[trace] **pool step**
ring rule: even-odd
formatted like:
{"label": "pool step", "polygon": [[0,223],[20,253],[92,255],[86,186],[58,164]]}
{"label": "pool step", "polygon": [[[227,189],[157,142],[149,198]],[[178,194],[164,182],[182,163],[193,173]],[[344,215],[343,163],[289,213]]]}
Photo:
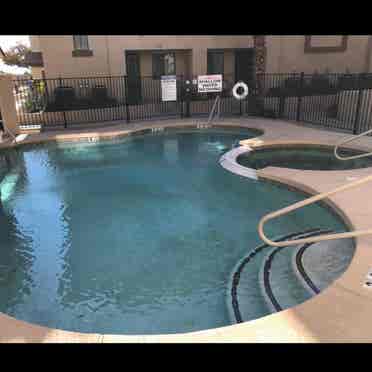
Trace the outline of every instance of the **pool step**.
{"label": "pool step", "polygon": [[304,247],[302,244],[298,246],[280,247],[275,247],[264,257],[262,266],[260,267],[259,280],[261,291],[267,305],[271,312],[277,312],[296,305],[312,297],[316,292],[310,291],[305,280],[300,280],[300,272],[293,263],[292,258],[294,254],[296,255],[298,251]]}
{"label": "pool step", "polygon": [[[248,255],[244,257],[238,262],[233,271],[231,277],[228,297],[228,308],[232,322],[241,322],[258,318],[271,313],[270,309],[267,304],[266,298],[263,294],[259,278],[260,270],[268,253],[274,249],[273,247],[263,244],[252,250]],[[317,234],[322,231],[319,229],[310,229],[305,231],[284,235],[273,240],[278,241],[305,237],[311,234]]]}
{"label": "pool step", "polygon": [[[311,298],[332,283],[338,276],[342,274],[349,264],[353,250],[351,246],[353,244],[350,239],[346,240],[326,241],[296,246],[286,247],[277,247],[272,249],[265,257],[260,271],[259,278],[262,294],[271,312],[280,311],[299,304]],[[331,230],[323,230],[313,235],[324,234],[332,232]]]}
{"label": "pool step", "polygon": [[353,239],[338,239],[336,240],[325,241],[314,243],[309,247],[303,247],[295,254],[292,257],[293,266],[304,273],[298,277],[306,280],[304,274],[306,274],[311,280],[314,287],[321,291],[331,284],[335,280],[346,270],[349,265],[355,250],[355,244]]}

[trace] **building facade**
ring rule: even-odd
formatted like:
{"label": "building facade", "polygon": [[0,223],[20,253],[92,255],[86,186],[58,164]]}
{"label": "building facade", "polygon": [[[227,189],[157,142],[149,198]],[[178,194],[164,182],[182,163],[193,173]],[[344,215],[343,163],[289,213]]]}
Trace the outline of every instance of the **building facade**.
{"label": "building facade", "polygon": [[127,75],[131,77],[151,77],[156,78],[161,75],[180,75],[186,77],[210,73],[222,73],[234,80],[249,80],[258,72],[278,73],[299,72],[311,73],[316,72],[371,72],[371,51],[372,45],[370,36],[345,36],[341,35],[319,36],[276,36],[255,36],[251,35],[237,36],[192,36],[176,35],[166,36],[144,35],[88,35],[30,36],[32,52],[28,59],[34,78],[79,77],[100,75],[105,76]]}
{"label": "building facade", "polygon": [[94,75],[129,75],[145,77],[155,77],[166,74],[189,76],[207,73],[207,71],[228,74],[233,74],[236,69],[236,64],[249,62],[253,70],[254,64],[254,41],[252,36],[112,36],[105,36],[96,35],[92,36],[31,36],[31,47],[33,51],[42,56],[42,65],[33,66],[33,74],[37,77],[43,69],[46,77],[74,77]]}

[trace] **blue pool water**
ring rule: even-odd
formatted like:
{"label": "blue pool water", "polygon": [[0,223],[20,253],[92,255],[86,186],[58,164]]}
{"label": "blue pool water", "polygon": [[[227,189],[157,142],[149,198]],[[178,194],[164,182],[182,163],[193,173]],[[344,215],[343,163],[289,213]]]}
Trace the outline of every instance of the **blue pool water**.
{"label": "blue pool water", "polygon": [[[171,131],[130,137],[119,140],[94,143],[71,143],[31,146],[9,152],[10,163],[0,184],[2,204],[0,212],[0,311],[20,319],[46,326],[76,331],[118,334],[156,334],[194,331],[231,324],[226,302],[231,271],[241,257],[260,243],[256,224],[264,214],[302,199],[304,195],[274,184],[244,178],[231,173],[220,166],[217,159],[240,140],[252,137],[257,133],[217,129]],[[271,237],[314,227],[344,230],[344,225],[328,210],[316,204],[268,224],[266,232]],[[255,307],[254,315],[267,313],[262,301],[249,305]]]}

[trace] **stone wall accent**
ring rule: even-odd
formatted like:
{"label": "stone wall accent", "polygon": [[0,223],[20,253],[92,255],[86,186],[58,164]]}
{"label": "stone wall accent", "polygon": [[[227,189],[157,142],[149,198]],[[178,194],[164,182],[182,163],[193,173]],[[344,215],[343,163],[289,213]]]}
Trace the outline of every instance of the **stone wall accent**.
{"label": "stone wall accent", "polygon": [[266,49],[265,36],[263,35],[257,35],[259,36],[254,36],[254,46],[256,54],[256,72],[257,74],[261,73],[265,73],[266,67],[266,56],[267,52]]}

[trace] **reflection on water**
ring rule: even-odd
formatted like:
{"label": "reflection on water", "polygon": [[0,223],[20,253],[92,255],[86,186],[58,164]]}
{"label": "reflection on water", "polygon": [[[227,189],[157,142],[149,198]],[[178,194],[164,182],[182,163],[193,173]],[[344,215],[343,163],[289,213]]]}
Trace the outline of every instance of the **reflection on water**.
{"label": "reflection on water", "polygon": [[164,141],[164,155],[167,162],[172,163],[177,163],[178,159],[179,161],[178,150],[178,143],[177,139],[169,139]]}
{"label": "reflection on water", "polygon": [[32,235],[27,231],[22,229],[20,222],[13,210],[8,205],[9,200],[16,197],[15,193],[16,187],[19,193],[23,193],[27,180],[27,176],[22,153],[13,151],[2,154],[8,171],[4,176],[0,184],[0,194],[1,198],[0,207],[0,235],[1,239],[0,252],[0,311],[4,311],[11,315],[16,313],[17,307],[22,305],[31,291],[33,285],[32,278],[32,265],[34,258],[32,251]]}
{"label": "reflection on water", "polygon": [[[222,326],[230,323],[225,298],[230,272],[240,257],[260,242],[255,227],[263,214],[302,198],[302,196],[273,185],[246,179],[230,173],[218,165],[218,158],[241,139],[250,137],[249,133],[204,131],[169,133],[126,138],[118,141],[90,144],[74,143],[31,147],[24,150],[18,179],[9,198],[3,204],[0,244],[0,262],[4,278],[0,280],[0,310],[25,320],[52,327],[85,332],[116,333],[163,333],[184,332]],[[276,235],[312,227],[343,227],[329,212],[316,205],[310,207],[305,218],[301,211],[268,227],[268,234]],[[257,312],[264,311],[257,302]]]}

